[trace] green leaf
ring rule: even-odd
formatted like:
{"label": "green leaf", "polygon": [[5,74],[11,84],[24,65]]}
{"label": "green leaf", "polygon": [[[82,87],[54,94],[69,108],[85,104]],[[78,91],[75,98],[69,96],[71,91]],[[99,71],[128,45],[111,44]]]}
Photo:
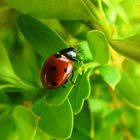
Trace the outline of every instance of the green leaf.
{"label": "green leaf", "polygon": [[116,88],[116,92],[123,97],[123,98],[128,104],[137,109],[140,110],[140,87],[139,85],[140,81],[140,77],[134,76],[136,75],[131,75],[131,72],[129,73],[125,71],[122,71],[122,77],[120,82],[117,86]]}
{"label": "green leaf", "polygon": [[3,10],[7,9],[8,8],[9,8],[8,4],[5,3],[4,0],[0,0],[0,12]]}
{"label": "green leaf", "polygon": [[13,114],[13,118],[16,124],[17,130],[19,132],[19,136],[20,140],[33,140],[34,137],[36,132],[37,127],[35,117],[34,115],[30,110],[23,106],[18,106],[14,109]]}
{"label": "green leaf", "polygon": [[77,114],[80,112],[83,106],[84,102],[84,100],[88,98],[91,92],[90,82],[89,77],[90,79],[91,69],[88,69],[85,74],[79,75],[76,81],[76,85],[73,89],[70,95],[69,96],[69,97],[73,110],[74,113]]}
{"label": "green leaf", "polygon": [[85,62],[89,62],[93,61],[93,56],[91,52],[88,44],[87,41],[81,41],[78,45],[77,47],[80,54],[81,59]]}
{"label": "green leaf", "polygon": [[17,39],[20,37],[16,36],[15,44],[19,44],[17,45],[15,45],[14,48],[13,48],[9,50],[10,52],[10,59],[14,70],[17,76],[18,75],[20,78],[21,80],[31,85],[35,85],[35,86],[39,85],[40,80],[39,73],[39,67],[37,62],[37,58],[34,51],[33,52],[33,48],[27,44],[28,45],[24,45],[25,42],[21,42],[21,39]]}
{"label": "green leaf", "polygon": [[111,65],[109,65],[101,67],[100,71],[101,75],[106,83],[110,86],[113,88],[111,89],[115,89],[116,85],[120,82],[121,76],[121,74],[119,70],[115,67]]}
{"label": "green leaf", "polygon": [[87,40],[91,51],[95,61],[103,65],[107,64],[109,60],[110,56],[109,45],[107,40],[105,36],[102,32],[95,30],[88,32],[87,36]]}
{"label": "green leaf", "polygon": [[8,54],[8,53],[5,47],[1,42],[0,45],[0,75],[13,76],[14,78],[15,74],[11,64]]}
{"label": "green leaf", "polygon": [[[116,109],[110,111],[110,112],[107,113],[109,114],[106,114],[105,118],[104,118],[108,125],[110,126],[111,124],[115,123],[113,124],[117,123],[115,124],[119,123],[118,119],[122,114],[122,110],[118,108],[114,108]],[[110,124],[110,125],[109,125],[109,124]]]}
{"label": "green leaf", "polygon": [[33,18],[26,15],[23,15],[18,18],[18,24],[20,28],[20,29],[24,36],[27,40],[32,46],[35,50],[37,52],[42,56],[45,58],[49,57],[51,53],[52,54],[57,52],[61,49],[64,48],[68,47],[67,46],[64,42],[60,36],[47,26],[43,24],[38,20]]}
{"label": "green leaf", "polygon": [[47,135],[45,132],[38,128],[35,136],[34,140],[53,140],[51,136]]}
{"label": "green leaf", "polygon": [[0,90],[11,88],[11,89],[16,87],[12,84],[0,84]]}
{"label": "green leaf", "polygon": [[[45,98],[46,102],[47,105],[56,106],[58,106],[62,104],[67,98],[71,91],[73,87],[73,85],[70,80],[65,84],[65,87],[67,88],[60,87],[56,89],[50,90],[48,93]],[[74,73],[74,81],[77,79],[78,73],[76,70]]]}
{"label": "green leaf", "polygon": [[45,99],[42,99],[38,101],[33,105],[33,110],[40,118],[38,122],[38,127],[48,134],[52,136],[53,137],[57,138],[61,138],[65,139],[70,137],[72,132],[73,124],[73,118],[72,109],[70,104],[68,100],[65,100],[65,102],[59,106],[57,107],[52,106],[48,106],[45,101]]}
{"label": "green leaf", "polygon": [[8,53],[5,47],[1,42],[0,45],[0,81],[2,81],[3,87],[2,85],[1,89],[6,88],[8,87],[5,85],[5,83],[9,85],[8,86],[14,87],[14,84],[17,84],[17,80],[19,80],[19,79],[15,73],[15,72],[12,65],[8,55]]}
{"label": "green leaf", "polygon": [[78,20],[74,21],[76,20],[72,20],[70,21],[61,21],[61,23],[67,32],[74,36],[76,36],[83,32],[87,27],[82,21],[76,21]]}
{"label": "green leaf", "polygon": [[[95,113],[97,113],[104,109],[107,105],[107,101],[106,103],[105,101],[101,99],[97,99],[93,97],[89,98],[88,101],[90,106],[90,110]],[[104,89],[103,92],[105,91]],[[100,90],[99,92],[101,92]],[[105,92],[105,94],[106,94],[106,93]]]}
{"label": "green leaf", "polygon": [[140,15],[140,13],[138,12],[140,8],[140,3],[139,2],[135,4],[134,3],[133,11],[133,15],[136,16],[134,17],[139,19]]}
{"label": "green leaf", "polygon": [[131,58],[135,60],[140,61],[140,34],[136,34],[136,35],[130,37],[123,40],[110,40],[110,43],[111,45],[116,51],[125,56]]}
{"label": "green leaf", "polygon": [[23,12],[24,13],[29,14],[36,17],[43,18],[53,18],[63,20],[75,20],[86,19],[90,19],[90,16],[87,10],[84,6],[81,0],[66,0],[68,1],[62,0],[44,0],[40,0],[38,4],[38,1],[30,0],[31,1],[19,0],[7,0],[7,1],[10,5],[18,10]]}
{"label": "green leaf", "polygon": [[4,93],[1,89],[0,91],[0,103],[1,101],[0,107],[1,109],[1,104],[9,102],[9,99],[6,93],[5,95]]}
{"label": "green leaf", "polygon": [[3,140],[9,140],[9,136],[12,132],[13,133],[14,124],[13,120],[11,116],[11,112],[7,114],[1,118],[0,119],[0,139]]}
{"label": "green leaf", "polygon": [[68,140],[89,140],[93,139],[93,132],[94,134],[93,130],[93,126],[91,125],[93,125],[91,120],[91,116],[89,108],[87,102],[85,102],[85,103],[82,110],[79,114],[75,116],[74,124],[74,128],[71,138]]}

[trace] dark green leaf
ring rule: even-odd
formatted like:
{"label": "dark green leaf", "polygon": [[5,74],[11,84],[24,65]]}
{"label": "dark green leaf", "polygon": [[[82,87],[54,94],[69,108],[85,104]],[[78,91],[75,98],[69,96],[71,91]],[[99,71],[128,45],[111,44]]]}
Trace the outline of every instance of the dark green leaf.
{"label": "dark green leaf", "polygon": [[91,69],[89,69],[83,74],[78,76],[77,80],[76,81],[76,85],[73,89],[70,95],[69,96],[70,101],[73,109],[73,112],[76,114],[80,112],[84,103],[84,100],[88,98],[90,94],[91,90],[90,84],[90,80],[89,80],[91,72]]}
{"label": "dark green leaf", "polygon": [[74,129],[71,137],[70,140],[89,140],[93,139],[93,132],[94,134],[92,126],[93,125],[91,120],[91,116],[89,108],[87,103],[86,101],[81,112],[77,115],[75,117]]}
{"label": "dark green leaf", "polygon": [[65,20],[75,20],[86,19],[90,19],[90,16],[87,10],[84,6],[81,0],[56,0],[40,0],[39,2],[37,1],[31,0],[27,1],[23,0],[7,0],[8,3],[15,8],[23,12],[23,13],[30,14],[30,15],[42,18],[47,18]]}
{"label": "dark green leaf", "polygon": [[37,127],[36,123],[35,116],[30,110],[23,106],[18,106],[14,109],[13,116],[14,120],[16,124],[17,130],[19,132],[19,136],[20,140],[33,140],[36,132]]}
{"label": "dark green leaf", "polygon": [[140,34],[138,34],[133,36],[132,36],[123,40],[110,40],[110,43],[115,50],[125,56],[131,58],[135,60],[140,61]]}
{"label": "dark green leaf", "polygon": [[[19,42],[21,41],[17,39],[16,43],[15,44],[14,49],[10,49],[10,59],[14,70],[17,76],[18,75],[22,81],[23,81],[32,85],[36,85],[35,86],[39,85],[40,80],[39,69],[37,61],[37,59],[33,50],[31,47],[32,46],[22,44],[22,42]],[[16,38],[18,38],[17,36]],[[16,44],[17,43],[19,44]]]}
{"label": "dark green leaf", "polygon": [[105,36],[102,32],[95,30],[88,32],[87,36],[87,40],[89,44],[89,47],[91,51],[95,61],[103,65],[108,63],[110,56],[109,45],[107,40]]}
{"label": "dark green leaf", "polygon": [[[6,103],[9,102],[9,98],[8,97],[7,94],[4,94],[4,92],[2,90],[0,90],[0,102],[1,102],[1,104],[3,103]],[[1,105],[0,105],[1,106]],[[1,108],[1,107],[0,108]]]}
{"label": "dark green leaf", "polygon": [[65,100],[65,102],[59,106],[58,107],[50,106],[47,105],[44,99],[41,99],[35,103],[33,107],[33,111],[40,117],[38,124],[39,128],[43,130],[45,132],[53,137],[58,138],[69,138],[72,132],[73,124],[73,118],[72,109],[70,104],[68,100]]}
{"label": "dark green leaf", "polygon": [[52,54],[58,52],[60,49],[68,47],[66,45],[60,36],[51,29],[43,24],[39,21],[38,20],[28,16],[24,15],[23,15],[18,18],[18,24],[20,28],[20,29],[24,36],[27,40],[32,46],[35,50],[37,52],[42,56],[45,58],[46,58]]}

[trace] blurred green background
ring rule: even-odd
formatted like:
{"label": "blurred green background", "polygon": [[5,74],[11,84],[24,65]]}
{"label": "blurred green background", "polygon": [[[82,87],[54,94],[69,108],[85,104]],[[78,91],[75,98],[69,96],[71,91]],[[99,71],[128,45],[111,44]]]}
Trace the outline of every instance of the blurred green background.
{"label": "blurred green background", "polygon": [[[23,0],[0,0],[0,140],[58,140],[62,139],[79,140],[140,140],[140,62],[140,1],[138,0],[50,0],[31,0],[27,1]],[[40,71],[43,63],[47,57],[63,48],[70,46],[78,47],[80,53],[80,57],[83,61],[83,64],[75,64],[75,76],[76,88],[70,82],[66,85],[66,89],[60,88],[50,91],[43,87],[40,80]]]}

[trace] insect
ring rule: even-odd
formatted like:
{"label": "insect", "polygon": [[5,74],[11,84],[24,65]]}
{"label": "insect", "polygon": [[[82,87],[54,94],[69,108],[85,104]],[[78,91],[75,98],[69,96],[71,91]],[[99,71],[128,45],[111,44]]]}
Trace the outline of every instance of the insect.
{"label": "insect", "polygon": [[66,83],[69,76],[72,75],[71,77],[71,81],[74,85],[73,78],[73,61],[79,61],[76,58],[77,54],[77,50],[74,48],[70,47],[70,48],[60,50],[59,53],[51,55],[45,62],[42,68],[41,73],[41,80],[43,85],[49,89],[53,89],[57,88],[61,86],[64,87],[65,82]]}

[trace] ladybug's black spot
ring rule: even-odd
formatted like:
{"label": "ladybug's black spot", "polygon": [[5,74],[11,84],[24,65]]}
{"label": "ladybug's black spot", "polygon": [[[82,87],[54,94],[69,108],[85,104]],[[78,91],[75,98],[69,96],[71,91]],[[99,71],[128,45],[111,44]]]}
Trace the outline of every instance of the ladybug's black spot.
{"label": "ladybug's black spot", "polygon": [[66,69],[65,67],[64,72],[67,73],[67,68]]}
{"label": "ladybug's black spot", "polygon": [[58,84],[56,82],[52,81],[51,83],[53,86],[57,86]]}
{"label": "ladybug's black spot", "polygon": [[52,66],[51,69],[53,71],[57,71],[57,67],[56,66]]}

